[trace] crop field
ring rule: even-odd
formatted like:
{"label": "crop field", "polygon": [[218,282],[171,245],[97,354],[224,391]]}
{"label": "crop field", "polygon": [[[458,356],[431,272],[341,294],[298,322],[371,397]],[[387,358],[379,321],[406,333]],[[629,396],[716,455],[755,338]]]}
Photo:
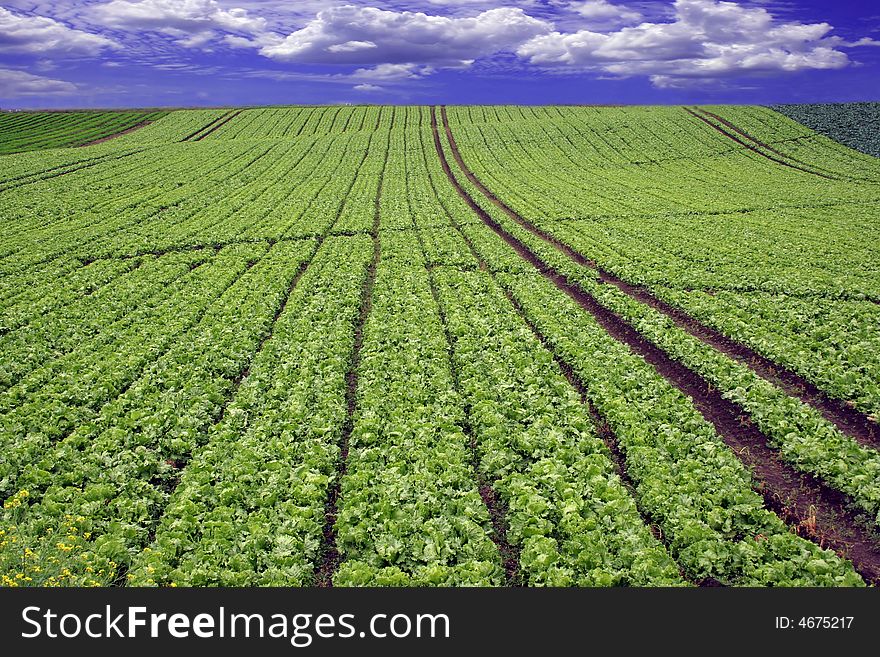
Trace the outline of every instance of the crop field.
{"label": "crop field", "polygon": [[0,334],[0,585],[23,586],[860,586],[880,584],[880,159],[841,144],[770,108],[747,106],[655,107],[347,106],[0,115]]}
{"label": "crop field", "polygon": [[54,148],[89,145],[97,143],[106,139],[146,125],[164,116],[166,111],[119,111],[115,112],[72,112],[0,113],[0,154],[4,154]]}

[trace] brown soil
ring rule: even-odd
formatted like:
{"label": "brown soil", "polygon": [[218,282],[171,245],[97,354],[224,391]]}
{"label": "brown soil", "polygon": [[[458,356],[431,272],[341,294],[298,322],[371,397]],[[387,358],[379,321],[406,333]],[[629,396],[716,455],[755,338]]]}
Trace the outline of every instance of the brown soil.
{"label": "brown soil", "polygon": [[[628,473],[625,457],[621,451],[618,438],[609,424],[600,414],[589,400],[587,390],[570,365],[559,356],[542,333],[527,316],[519,303],[508,289],[502,285],[505,295],[522,320],[551,355],[568,382],[580,395],[581,401],[587,408],[598,436],[608,448],[615,471],[624,486],[629,492],[634,501],[638,501],[637,486]],[[643,522],[649,529],[656,539],[662,543],[672,556],[668,541],[655,521],[637,503],[637,508]],[[679,568],[682,579],[691,581],[684,572]],[[703,587],[705,582],[693,582]]]}
{"label": "brown soil", "polygon": [[733,340],[682,311],[659,299],[646,289],[629,284],[584,256],[545,231],[533,225],[493,194],[466,166],[452,134],[444,108],[441,108],[442,119],[453,156],[463,173],[492,202],[522,227],[551,244],[575,262],[598,272],[602,281],[614,285],[631,297],[670,317],[678,327],[712,347],[750,367],[754,372],[817,410],[844,433],[866,446],[880,450],[880,424],[842,400],[832,398],[807,379],[762,355],[745,345]]}
{"label": "brown soil", "polygon": [[715,120],[736,133],[752,142],[756,145],[775,154],[801,164],[807,164],[789,155],[778,150],[772,146],[754,137],[747,132],[726,119],[715,113],[709,111],[703,108],[697,107],[696,111]]}
{"label": "brown soil", "polygon": [[342,432],[340,455],[336,475],[330,488],[325,506],[325,520],[322,535],[322,560],[316,571],[315,586],[325,588],[333,586],[333,578],[342,560],[342,556],[338,549],[335,526],[341,493],[341,482],[347,471],[350,438],[354,427],[354,415],[356,408],[356,392],[358,384],[358,371],[363,340],[364,329],[372,304],[372,290],[376,277],[376,271],[380,254],[380,242],[378,234],[378,214],[373,235],[374,252],[362,290],[361,303],[349,368],[346,377],[346,394],[347,416]]}
{"label": "brown soil", "polygon": [[[254,359],[263,349],[265,345],[271,338],[274,332],[274,328],[287,306],[289,301],[301,278],[310,264],[310,260],[300,264],[286,292],[282,302],[276,310],[270,324],[270,329],[260,341],[256,350],[248,363],[245,367],[233,381],[234,391],[229,400],[231,402],[243,382],[250,376],[251,366]],[[248,270],[256,264],[256,260],[248,262]],[[319,240],[314,251],[316,254],[323,240]]]}
{"label": "brown soil", "polygon": [[[753,142],[759,146],[789,160],[813,169],[835,176],[839,179],[843,179],[860,182],[877,183],[877,179],[861,178],[856,176],[836,173],[819,165],[813,164],[806,162],[786,153],[780,151],[774,147],[754,137],[750,134],[729,121],[718,115],[701,108],[696,108],[702,113],[718,121],[725,126],[730,129]],[[812,137],[808,135],[778,141],[776,144],[798,142]]]}
{"label": "brown soil", "polygon": [[[521,546],[512,544],[508,540],[506,531],[508,524],[506,518],[507,506],[494,489],[494,482],[488,480],[481,472],[477,443],[470,421],[472,411],[470,405],[466,405],[464,430],[469,440],[471,466],[477,480],[477,487],[482,500],[489,513],[493,529],[491,537],[498,550],[505,572],[506,586],[523,586],[519,566]],[[449,362],[456,389],[461,392],[459,372],[453,357],[452,347],[453,341],[448,329],[447,319],[437,292],[433,277],[429,276],[431,292],[440,314],[441,320],[449,351]],[[447,224],[439,224],[448,227],[450,222],[466,243],[481,270],[487,270],[486,264],[475,250],[470,239],[459,230],[452,217],[448,216]],[[440,148],[435,116],[432,111],[432,130],[436,147]],[[426,253],[420,233],[419,238],[423,253]],[[431,178],[431,187],[436,196],[436,188]],[[429,272],[433,270],[435,265],[426,265]],[[427,166],[427,153],[424,160]]]}
{"label": "brown soil", "polygon": [[842,400],[833,398],[800,375],[759,354],[750,348],[731,339],[680,310],[661,300],[645,289],[631,285],[599,269],[602,279],[616,286],[630,296],[670,317],[678,327],[719,351],[747,366],[760,376],[817,410],[844,433],[867,447],[880,450],[880,426],[866,415]]}
{"label": "brown soil", "polygon": [[[508,524],[506,518],[507,508],[503,500],[499,498],[494,488],[494,482],[490,481],[482,474],[477,443],[470,421],[472,410],[470,404],[465,404],[465,417],[463,430],[468,439],[468,446],[471,467],[477,481],[477,488],[482,500],[488,511],[492,525],[491,538],[499,553],[505,572],[506,586],[521,586],[519,570],[520,546],[511,544],[507,537],[506,529]],[[429,275],[431,293],[439,312],[447,344],[449,364],[456,390],[461,391],[459,372],[455,364],[452,350],[453,341],[449,331],[445,313],[435,286],[433,277]],[[432,266],[426,265],[429,272],[433,270]],[[465,237],[466,242],[471,246],[470,241]],[[424,254],[424,244],[422,248]]]}
{"label": "brown soil", "polygon": [[[782,460],[778,452],[768,445],[768,440],[734,404],[725,399],[707,381],[671,358],[643,337],[622,319],[539,259],[526,245],[508,233],[481,208],[455,179],[442,151],[438,150],[443,168],[458,193],[474,212],[524,259],[536,267],[541,274],[593,316],[608,333],[650,364],[671,384],[687,395],[705,418],[712,423],[721,438],[754,474],[755,488],[763,497],[767,506],[777,512],[795,532],[851,560],[857,571],[868,581],[875,584],[880,583],[880,544],[872,532],[865,527],[857,513],[850,510],[850,499],[810,476],[799,472]],[[431,124],[436,126],[435,115]]]}

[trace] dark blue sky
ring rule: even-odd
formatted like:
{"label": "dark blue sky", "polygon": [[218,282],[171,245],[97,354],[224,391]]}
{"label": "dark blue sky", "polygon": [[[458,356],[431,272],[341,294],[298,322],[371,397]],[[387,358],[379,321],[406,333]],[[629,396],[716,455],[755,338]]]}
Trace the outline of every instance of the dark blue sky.
{"label": "dark blue sky", "polygon": [[872,100],[880,98],[880,8],[877,1],[705,0],[522,0],[507,2],[476,0],[340,0],[5,0],[0,6],[0,105],[4,108],[158,106],[327,103],[550,103],[627,104],[725,102],[761,103]]}

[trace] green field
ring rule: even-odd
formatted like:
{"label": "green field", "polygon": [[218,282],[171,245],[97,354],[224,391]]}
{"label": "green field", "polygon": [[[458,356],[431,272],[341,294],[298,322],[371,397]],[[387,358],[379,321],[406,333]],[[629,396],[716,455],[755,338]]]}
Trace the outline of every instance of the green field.
{"label": "green field", "polygon": [[107,112],[92,111],[88,112],[34,112],[0,113],[0,154],[5,154],[47,149],[88,145],[135,128],[139,128],[164,116],[168,112],[162,111],[127,111]]}
{"label": "green field", "polygon": [[[0,115],[0,154],[0,173],[0,563],[1,585],[173,586],[511,586],[859,586],[880,581],[880,163],[770,109],[752,106],[658,107],[473,107],[317,107]],[[129,131],[92,146],[77,145]]]}

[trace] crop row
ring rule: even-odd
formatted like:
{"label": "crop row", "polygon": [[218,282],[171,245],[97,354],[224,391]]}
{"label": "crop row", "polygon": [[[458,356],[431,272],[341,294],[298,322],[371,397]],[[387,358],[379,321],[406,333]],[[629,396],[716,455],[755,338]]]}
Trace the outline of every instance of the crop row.
{"label": "crop row", "polygon": [[524,229],[493,205],[484,200],[468,180],[462,178],[462,183],[497,222],[550,265],[595,298],[601,304],[634,326],[641,335],[717,387],[724,397],[736,403],[748,413],[786,460],[799,470],[818,476],[835,488],[847,494],[859,506],[880,522],[880,487],[877,483],[880,472],[880,455],[873,449],[865,447],[842,433],[816,410],[789,396],[756,374],[748,367],[713,349],[674,324],[668,317],[626,295],[614,286],[599,284],[594,271],[578,265],[544,241]]}
{"label": "crop row", "polygon": [[[818,273],[798,267],[794,257],[780,258],[762,270],[759,290],[751,289],[753,282],[725,262],[714,263],[711,269],[700,271],[696,263],[652,253],[634,233],[583,222],[561,222],[552,226],[552,235],[571,248],[602,263],[603,268],[634,284],[647,283],[656,296],[814,383],[832,397],[852,401],[868,415],[880,413],[880,362],[877,347],[879,337],[874,329],[880,316],[880,308],[872,300],[880,294],[874,275],[868,268],[846,268],[846,258],[864,254],[869,263],[871,247],[863,241],[857,245],[826,240],[826,257],[838,263]],[[753,260],[760,257],[761,248],[755,243],[741,257]],[[830,223],[838,213],[826,211],[822,220],[816,212],[816,222]],[[852,207],[844,211],[850,223],[859,213]],[[767,222],[786,217],[775,213],[766,216]],[[663,272],[678,272],[673,281]],[[690,222],[695,235],[702,233]],[[809,215],[800,212],[802,222]],[[606,245],[614,243],[614,251]]]}
{"label": "crop row", "polygon": [[7,331],[16,329],[64,304],[90,295],[119,276],[138,266],[138,261],[99,260],[86,266],[80,267],[56,279],[46,281],[44,285],[27,289],[7,302],[0,304],[0,325]]}
{"label": "crop row", "polygon": [[139,377],[142,371],[170,348],[183,333],[200,320],[208,308],[265,250],[265,246],[237,246],[223,250],[215,257],[173,282],[128,315],[109,332],[30,372],[0,395],[0,441],[5,457],[0,466],[0,490],[4,496],[13,492],[22,469],[55,442],[86,422],[92,421],[106,404],[128,389]]}
{"label": "crop row", "polygon": [[[0,262],[0,270],[8,273],[22,270],[60,255],[92,250],[99,241],[144,222],[150,223],[165,215],[187,211],[191,214],[209,205],[223,195],[224,191],[219,183],[229,177],[236,177],[267,153],[268,147],[257,150],[251,147],[222,154],[221,158],[206,163],[198,178],[187,177],[185,185],[177,185],[172,178],[160,185],[161,194],[149,187],[121,196],[115,196],[111,206],[104,205],[92,211],[80,212],[77,208],[75,190],[68,199],[70,206],[58,216],[74,216],[62,229],[49,227],[43,231],[43,235],[31,235],[32,241]],[[28,189],[30,203],[45,203],[51,207],[57,203],[50,200],[55,191],[53,185],[38,190]],[[18,190],[12,195],[12,202],[23,203],[26,197]],[[114,256],[120,253],[112,251],[106,255]],[[65,180],[65,186],[76,181]]]}
{"label": "crop row", "polygon": [[143,145],[165,145],[181,141],[192,135],[197,133],[226,114],[228,110],[216,109],[175,111],[168,114],[160,120],[133,133],[122,137],[120,145],[130,145],[134,144]]}
{"label": "crop row", "polygon": [[384,249],[372,293],[372,308],[365,329],[359,369],[356,413],[348,451],[347,470],[341,484],[341,503],[336,524],[338,548],[344,560],[334,578],[335,585],[498,585],[503,581],[498,551],[489,537],[489,514],[477,490],[475,474],[471,471],[468,438],[463,428],[465,420],[452,378],[447,345],[424,265]]}
{"label": "crop row", "polygon": [[514,254],[511,261],[502,244],[481,224],[472,224],[473,214],[459,199],[439,168],[426,111],[418,134],[424,162],[417,178],[431,182],[424,195],[435,199],[436,212],[447,218],[446,231],[457,248],[432,270],[432,279],[442,308],[462,394],[467,407],[481,471],[506,503],[507,540],[519,547],[520,578],[526,583],[552,585],[675,585],[683,582],[677,565],[652,534],[616,472],[607,449],[594,432],[588,410],[559,371],[551,355],[531,333],[488,273],[458,267],[466,255],[477,265],[472,246],[479,245],[501,255],[493,261],[516,270],[525,264]]}
{"label": "crop row", "polygon": [[[498,120],[474,125],[467,120],[469,108],[450,108],[448,115],[471,168],[518,211],[536,219],[550,218],[711,212],[773,207],[782,199],[796,199],[793,204],[863,199],[863,195],[849,183],[820,179],[773,163],[743,147],[729,151],[731,141],[677,108],[626,109],[613,120],[629,124],[626,131],[612,124],[600,133],[602,119],[621,110],[600,111],[585,124],[586,116],[577,110],[559,110],[564,116],[546,121],[526,120]],[[663,155],[669,148],[678,148],[688,155],[666,160]],[[652,134],[663,142],[652,156],[649,149]],[[644,133],[641,141],[627,135],[627,131]],[[610,142],[597,150],[597,140]],[[804,177],[810,178],[810,185],[804,185]]]}
{"label": "crop row", "polygon": [[392,146],[382,179],[382,193],[376,206],[381,249],[359,356],[355,406],[336,523],[336,547],[343,560],[332,581],[337,585],[496,585],[502,582],[499,553],[489,536],[489,514],[479,494],[470,462],[469,439],[464,430],[465,421],[450,367],[448,347],[417,242],[399,238],[412,233],[394,230],[389,240],[387,229],[412,225],[411,186],[419,182],[407,165],[408,109],[396,114],[397,121],[389,136]]}
{"label": "crop row", "polygon": [[[338,178],[354,180],[363,153],[377,151],[365,147],[372,137],[368,136],[328,138],[319,141],[303,140],[293,143],[259,146],[249,144],[231,149],[221,144],[210,148],[222,154],[223,160],[214,159],[214,170],[178,186],[157,168],[155,175],[163,180],[154,188],[144,185],[143,192],[114,200],[115,208],[102,204],[86,212],[77,212],[76,220],[68,223],[62,232],[55,221],[30,231],[27,242],[2,263],[12,270],[45,260],[60,252],[79,253],[90,258],[165,251],[193,245],[305,237],[320,234],[328,217],[332,220],[341,198],[328,183]],[[201,161],[191,145],[174,146],[169,163],[183,168]],[[85,196],[70,192],[74,209]],[[114,187],[126,188],[126,178],[114,181]],[[46,199],[46,211],[58,205],[58,201]],[[288,183],[292,176],[302,181],[294,187]],[[51,242],[41,239],[42,235],[54,237]],[[221,186],[219,182],[226,178],[232,179]],[[106,220],[111,211],[114,219]]]}
{"label": "crop row", "polygon": [[[506,321],[486,309],[487,295],[457,287],[455,277],[467,275],[445,267],[445,253],[457,264],[469,252],[461,237],[444,240],[464,248],[436,253],[430,278],[420,249],[423,234],[437,236],[445,230],[435,226],[423,230],[382,232],[382,252],[359,370],[358,403],[337,524],[338,544],[345,558],[334,580],[341,584],[498,584],[501,578],[497,551],[488,538],[488,514],[476,491],[477,474],[469,468],[469,439],[474,441],[480,470],[491,480],[505,476],[503,498],[508,502],[509,538],[523,545],[525,579],[534,584],[588,583],[592,584],[681,582],[676,566],[643,523],[596,435],[591,435],[586,411],[536,341],[521,343],[522,324],[508,303]],[[395,211],[415,217],[444,215],[427,172],[418,115],[407,114],[412,126],[397,137],[407,156],[389,162],[388,172],[404,182]],[[544,381],[547,404],[536,403],[538,382]],[[516,410],[526,408],[540,416],[536,420]],[[411,381],[420,380],[419,395],[413,396]],[[568,434],[578,436],[576,444],[566,448]],[[472,327],[475,315],[487,323]],[[528,365],[536,348],[540,351],[533,365]],[[501,409],[511,409],[506,420]],[[445,232],[455,236],[447,222]]]}
{"label": "crop row", "polygon": [[[878,103],[838,103],[821,105],[779,105],[768,108],[753,106],[707,106],[706,110],[735,125],[749,136],[794,159],[837,173],[880,180],[876,157],[880,152],[872,127],[877,121]],[[853,163],[858,165],[858,171],[853,171]],[[781,119],[780,114],[784,115],[792,120]],[[867,154],[862,155],[851,149]]]}
{"label": "crop row", "polygon": [[320,108],[297,107],[290,108],[252,109],[243,111],[238,117],[210,135],[208,139],[287,140],[303,137],[319,137],[364,131],[374,131],[376,116],[384,108],[368,107],[342,107],[330,109]]}

